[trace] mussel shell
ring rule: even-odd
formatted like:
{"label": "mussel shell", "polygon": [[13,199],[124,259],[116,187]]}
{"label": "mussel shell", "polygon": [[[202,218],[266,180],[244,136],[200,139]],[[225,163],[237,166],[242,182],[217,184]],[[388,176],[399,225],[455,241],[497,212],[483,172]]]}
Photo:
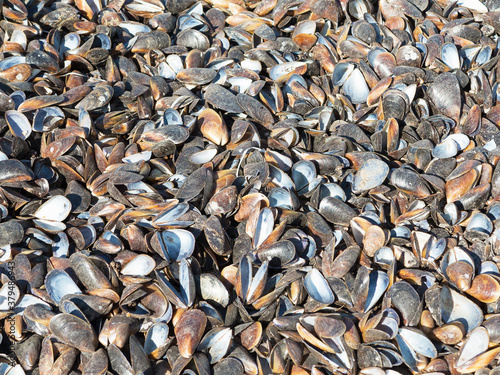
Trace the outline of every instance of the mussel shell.
{"label": "mussel shell", "polygon": [[466,297],[451,289],[446,286],[441,289],[440,299],[441,303],[441,316],[444,323],[450,323],[456,321],[460,321],[464,326],[466,332],[470,332],[481,324],[483,320],[483,314],[480,308],[474,303]]}
{"label": "mussel shell", "polygon": [[0,224],[0,247],[4,247],[10,245],[16,244],[22,242],[24,237],[24,229],[22,225],[18,221],[14,220],[10,220]]}
{"label": "mussel shell", "polygon": [[63,313],[55,316],[51,319],[49,324],[51,332],[59,339],[63,342],[80,350],[83,352],[92,352],[96,350],[97,346],[97,336],[91,326],[83,320],[73,315]]}
{"label": "mussel shell", "polygon": [[10,159],[6,160],[0,160],[0,167],[2,171],[0,178],[0,183],[16,182],[23,181],[29,181],[35,178],[32,170],[28,168],[20,161],[16,159]]}
{"label": "mussel shell", "polygon": [[71,203],[67,197],[60,195],[58,195],[53,197],[40,206],[34,214],[35,217],[41,220],[59,221],[63,221],[69,215],[71,211]]}
{"label": "mussel shell", "polygon": [[110,312],[112,308],[113,304],[110,299],[94,295],[78,294],[67,294],[63,297],[62,297],[59,303],[64,303],[64,301],[70,301],[76,305],[90,322]]}
{"label": "mussel shell", "polygon": [[429,95],[433,103],[441,113],[448,116],[453,119],[458,123],[461,111],[461,106],[460,85],[455,75],[451,73],[443,73],[438,76],[429,89]]}
{"label": "mussel shell", "polygon": [[204,313],[200,310],[192,309],[183,313],[175,326],[175,336],[176,336],[180,354],[182,357],[189,358],[195,351],[201,339],[205,329],[207,319]]}
{"label": "mussel shell", "polygon": [[406,168],[398,168],[391,173],[390,179],[392,184],[398,189],[406,193],[414,196],[418,198],[425,198],[429,196],[431,192],[424,179],[416,172],[410,169]]}
{"label": "mussel shell", "polygon": [[36,334],[33,334],[27,338],[27,339],[20,343],[15,343],[15,353],[23,368],[27,370],[33,369],[36,365],[38,360],[38,356],[41,348],[42,337]]}
{"label": "mussel shell", "polygon": [[326,197],[320,202],[319,209],[319,213],[327,220],[332,223],[342,225],[349,225],[350,221],[356,216],[356,212],[349,206],[345,203],[338,199],[334,197]]}
{"label": "mussel shell", "polygon": [[260,247],[257,252],[257,256],[259,260],[263,261],[268,261],[271,268],[279,268],[284,267],[294,259],[295,259],[296,253],[295,247],[292,242],[286,240],[282,240],[270,245]]}
{"label": "mussel shell", "polygon": [[188,258],[193,253],[195,245],[195,239],[193,234],[189,231],[182,229],[174,229],[170,230],[166,230],[161,233],[161,243],[163,254],[167,260],[178,261]]}
{"label": "mussel shell", "polygon": [[228,112],[238,113],[242,110],[236,101],[236,96],[228,90],[222,86],[217,84],[211,84],[206,87],[204,96],[205,100],[215,107]]}
{"label": "mussel shell", "polygon": [[321,273],[317,269],[313,269],[309,271],[304,279],[304,286],[311,298],[320,303],[325,305],[329,305],[333,303],[335,299],[335,297],[328,283]]}
{"label": "mussel shell", "polygon": [[353,192],[360,192],[365,191],[379,186],[382,184],[389,173],[389,168],[386,163],[378,159],[370,159],[362,165],[355,175],[353,183]]}
{"label": "mussel shell", "polygon": [[54,302],[58,304],[65,295],[72,294],[78,294],[82,293],[80,289],[68,274],[64,270],[55,269],[48,273],[45,280],[46,289],[50,297]]}
{"label": "mussel shell", "polygon": [[200,277],[200,291],[203,299],[216,306],[218,305],[224,307],[226,307],[229,303],[229,294],[226,288],[223,283],[212,274],[202,274]]}

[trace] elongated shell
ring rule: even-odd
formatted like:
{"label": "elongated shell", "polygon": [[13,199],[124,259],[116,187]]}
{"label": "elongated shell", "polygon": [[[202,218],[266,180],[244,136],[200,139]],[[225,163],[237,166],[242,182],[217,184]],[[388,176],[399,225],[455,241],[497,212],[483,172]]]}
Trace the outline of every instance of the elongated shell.
{"label": "elongated shell", "polygon": [[318,302],[322,304],[328,305],[334,302],[335,298],[331,289],[326,280],[320,272],[316,268],[309,271],[304,280],[304,286],[311,297]]}

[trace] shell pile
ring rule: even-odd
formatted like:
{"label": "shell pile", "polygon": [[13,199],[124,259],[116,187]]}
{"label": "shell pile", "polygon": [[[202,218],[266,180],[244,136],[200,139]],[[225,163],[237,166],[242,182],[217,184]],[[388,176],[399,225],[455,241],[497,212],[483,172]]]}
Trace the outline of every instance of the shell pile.
{"label": "shell pile", "polygon": [[278,374],[295,375],[500,374],[500,0],[205,0],[2,0],[0,11],[0,375],[237,375]]}

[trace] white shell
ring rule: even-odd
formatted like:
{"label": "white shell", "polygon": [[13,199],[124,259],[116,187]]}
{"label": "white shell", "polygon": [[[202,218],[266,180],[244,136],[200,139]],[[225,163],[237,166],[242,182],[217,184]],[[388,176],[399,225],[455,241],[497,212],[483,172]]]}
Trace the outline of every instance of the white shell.
{"label": "white shell", "polygon": [[448,136],[445,140],[449,140],[450,139],[454,140],[457,144],[460,151],[464,150],[470,144],[470,140],[468,136],[465,134],[459,133],[455,133],[457,134],[452,134]]}
{"label": "white shell", "polygon": [[87,110],[80,108],[79,113],[78,119],[79,121],[79,126],[84,129],[84,130],[87,135],[91,133],[90,132],[92,128],[92,120]]}
{"label": "white shell", "polygon": [[452,139],[448,138],[447,139],[435,146],[432,152],[432,155],[436,158],[448,158],[453,157],[458,153],[459,147],[458,143]]}
{"label": "white shell", "polygon": [[184,69],[183,63],[181,57],[178,55],[172,54],[167,56],[166,60],[169,66],[174,72],[176,75],[180,70]]}
{"label": "white shell", "polygon": [[17,302],[21,294],[19,289],[15,283],[11,284],[7,281],[0,289],[0,311],[7,311],[12,310],[13,307]]}
{"label": "white shell", "polygon": [[460,63],[460,59],[457,48],[456,47],[453,43],[445,43],[442,48],[441,51],[441,60],[451,69],[460,69],[461,65]]}
{"label": "white shell", "polygon": [[380,298],[386,290],[389,285],[389,279],[388,275],[384,272],[380,271],[372,271],[369,276],[370,281],[369,282],[369,286],[368,295],[367,299],[365,303],[365,307],[364,311],[366,312],[370,310],[376,303]]}
{"label": "white shell", "polygon": [[459,52],[460,57],[462,58],[467,65],[468,66],[475,58],[481,49],[481,45],[476,45],[472,44],[474,45],[469,45],[461,48]]}
{"label": "white shell", "polygon": [[[61,109],[58,107],[48,107],[42,108],[37,110],[34,116],[33,121],[33,131],[37,132],[46,131],[50,130],[55,124],[63,120],[65,116]],[[49,126],[43,123],[48,119],[50,119]]]}
{"label": "white shell", "polygon": [[410,103],[412,103],[416,93],[417,85],[415,84],[411,84],[402,90],[408,97]]}
{"label": "white shell", "polygon": [[334,71],[332,75],[332,82],[334,86],[342,86],[350,75],[354,69],[356,67],[352,64],[348,63],[340,63],[335,66],[335,67]]}
{"label": "white shell", "polygon": [[59,258],[64,258],[68,257],[69,248],[70,242],[69,244],[69,239],[65,232],[60,232],[54,237],[54,241],[52,245],[53,256]]}
{"label": "white shell", "polygon": [[121,271],[122,275],[137,276],[145,276],[152,272],[156,266],[154,259],[149,256],[144,254],[140,254],[125,265]]}
{"label": "white shell", "polygon": [[316,29],[316,22],[311,20],[307,21],[304,21],[299,24],[294,30],[293,35],[293,37],[300,34],[309,34],[311,35],[315,33]]}
{"label": "white shell", "polygon": [[246,300],[249,301],[253,301],[255,298],[255,294],[259,285],[263,285],[261,284],[266,282],[268,266],[268,261],[264,261],[253,278],[248,290],[248,295],[247,293]]}
{"label": "white shell", "polygon": [[348,79],[344,82],[343,89],[345,94],[350,100],[354,104],[360,104],[366,102],[370,90],[365,80],[363,75],[360,70],[356,68],[350,75]]}
{"label": "white shell", "polygon": [[13,367],[9,370],[8,371],[6,375],[25,375],[25,372],[21,365],[17,364],[19,365],[17,365]]}
{"label": "white shell", "polygon": [[270,177],[272,178],[272,183],[277,186],[282,187],[289,189],[294,189],[294,184],[291,178],[285,173],[279,169],[271,165],[269,169],[270,173]]}
{"label": "white shell", "polygon": [[231,89],[240,93],[246,93],[253,82],[250,78],[242,77],[232,77],[228,79],[227,78],[227,82],[231,84]]}
{"label": "white shell", "polygon": [[25,56],[12,56],[4,59],[5,60],[0,61],[0,69],[2,70],[6,70],[10,68],[19,64],[23,64],[27,61]]}
{"label": "white shell", "polygon": [[335,197],[336,198],[345,202],[346,200],[346,196],[344,191],[338,184],[334,183],[325,183],[320,186],[319,199],[318,201],[321,202],[321,200],[329,196]]}
{"label": "white shell", "polygon": [[492,261],[484,261],[486,262],[482,262],[478,273],[481,274],[490,274],[498,276],[500,276],[499,270],[496,264]]}
{"label": "white shell", "polygon": [[229,328],[220,327],[216,327],[207,333],[203,339],[198,346],[198,351],[202,350],[209,349],[210,364],[216,363],[223,358],[232,342],[232,330]]}
{"label": "white shell", "polygon": [[458,0],[456,4],[459,6],[462,6],[478,12],[488,12],[488,9],[481,1],[477,0]]}
{"label": "white shell", "polygon": [[75,49],[79,47],[81,41],[79,35],[76,33],[67,33],[63,38],[60,44],[59,51],[63,57],[65,53]]}
{"label": "white shell", "polygon": [[490,219],[485,214],[481,213],[476,213],[470,220],[467,226],[467,231],[474,230],[480,232],[482,232],[488,234],[488,235],[492,233],[493,229],[493,225]]}
{"label": "white shell", "polygon": [[296,190],[298,191],[310,184],[316,177],[316,169],[314,165],[311,161],[302,160],[294,164],[292,168],[292,178],[295,184]]}
{"label": "white shell", "polygon": [[181,229],[164,230],[161,235],[161,239],[160,243],[164,254],[167,260],[174,261],[180,261],[187,258],[191,256],[194,250],[195,244],[195,240],[194,236],[190,231]]}
{"label": "white shell", "polygon": [[180,263],[179,270],[179,274],[180,294],[186,306],[188,307],[192,305],[194,301],[195,295],[195,290],[192,284],[194,284],[193,274],[191,269],[188,263],[185,259],[182,259]]}
{"label": "white shell", "polygon": [[386,246],[383,246],[375,252],[374,257],[374,261],[379,264],[387,266],[390,266],[394,260],[394,254],[392,249]]}
{"label": "white shell", "polygon": [[421,332],[414,329],[410,329],[405,327],[399,328],[399,334],[412,349],[417,353],[429,358],[433,358],[437,357],[437,351],[435,347],[429,339]]}
{"label": "white shell", "polygon": [[151,30],[148,26],[138,22],[134,22],[130,21],[131,22],[121,22],[118,26],[122,29],[135,36],[136,34],[141,33],[147,33],[151,31]]}
{"label": "white shell", "polygon": [[229,303],[230,298],[229,293],[224,285],[215,275],[205,273],[200,275],[200,285],[199,289],[203,300],[207,301],[211,303],[215,302],[225,308]]}
{"label": "white shell", "polygon": [[197,152],[191,155],[189,159],[192,163],[199,164],[203,164],[208,162],[212,160],[217,154],[218,150],[215,148],[211,149],[208,149]]}
{"label": "white shell", "polygon": [[307,274],[304,280],[304,286],[311,298],[318,302],[322,304],[329,305],[333,303],[335,299],[334,295],[327,281],[321,273],[316,268],[312,268]]}
{"label": "white shell", "polygon": [[13,311],[15,314],[19,314],[23,312],[27,307],[31,305],[40,304],[45,308],[48,310],[51,310],[51,306],[47,303],[41,299],[32,295],[28,294],[24,294],[20,299],[15,307]]}
{"label": "white shell", "polygon": [[415,352],[406,342],[399,334],[395,336],[397,341],[400,352],[405,363],[411,370],[415,372],[419,372],[417,366],[417,357]]}
{"label": "white shell", "polygon": [[500,219],[500,204],[492,204],[489,208],[487,212],[488,216],[492,218],[493,220],[497,220]]}
{"label": "white shell", "polygon": [[292,168],[293,164],[291,158],[287,156],[277,152],[276,151],[268,150],[267,153],[271,155],[273,159],[278,165],[278,166],[282,171],[286,172]]}
{"label": "white shell", "polygon": [[27,117],[22,113],[16,110],[8,110],[5,114],[5,118],[10,129],[13,134],[14,135],[24,140],[26,140],[30,135],[32,131],[32,127]]}
{"label": "white shell", "polygon": [[14,42],[19,44],[25,49],[27,45],[27,39],[26,35],[22,30],[16,29],[12,32],[11,38],[10,36],[10,41]]}
{"label": "white shell", "polygon": [[262,69],[262,65],[260,61],[256,60],[247,59],[243,59],[240,64],[243,69],[247,69],[253,71],[258,74],[260,73]]}
{"label": "white shell", "polygon": [[154,221],[155,225],[160,226],[164,225],[169,226],[173,225],[177,220],[189,210],[189,204],[184,202],[178,204],[159,213],[156,217]]}
{"label": "white shell", "polygon": [[56,195],[41,205],[36,211],[34,215],[37,218],[41,220],[57,221],[61,222],[67,218],[71,211],[71,203],[68,198],[62,195]]}
{"label": "white shell", "polygon": [[438,240],[434,240],[434,237],[431,237],[428,242],[426,246],[427,246],[427,255],[426,260],[431,261],[438,259],[444,252],[446,248],[446,239],[442,238]]}
{"label": "white shell", "polygon": [[292,72],[296,69],[300,67],[304,66],[307,64],[304,62],[299,62],[293,61],[295,62],[288,62],[276,65],[271,68],[269,72],[270,78],[275,81],[279,79],[280,77],[288,74]]}
{"label": "white shell", "polygon": [[472,331],[464,344],[462,348],[459,356],[456,363],[456,366],[459,367],[463,365],[470,360],[478,355],[483,353],[488,349],[489,339],[489,335],[487,330],[483,327],[478,327]]}
{"label": "white shell", "polygon": [[169,80],[175,80],[176,76],[176,74],[170,67],[166,62],[161,62],[158,66],[158,74],[162,77]]}
{"label": "white shell", "polygon": [[151,151],[146,151],[138,153],[129,156],[122,159],[122,162],[127,163],[133,163],[143,161],[148,161],[151,159],[152,153]]}
{"label": "white shell", "polygon": [[462,322],[467,332],[470,332],[481,324],[483,320],[483,314],[481,309],[474,303],[466,297],[444,285],[441,291],[441,317],[444,323],[450,323],[456,321]]}
{"label": "white shell", "polygon": [[269,194],[268,198],[270,207],[278,207],[289,210],[294,210],[299,206],[299,202],[295,194],[288,190],[283,188],[273,188]]}
{"label": "white shell", "polygon": [[62,222],[47,220],[33,219],[33,223],[39,228],[47,232],[56,234],[61,232],[65,230],[66,229],[66,225]]}
{"label": "white shell", "polygon": [[225,356],[229,349],[232,343],[232,331],[229,327],[223,330],[223,334],[217,342],[211,347],[209,351],[209,355],[210,363],[213,364],[217,363]]}
{"label": "white shell", "polygon": [[269,208],[265,208],[261,210],[258,218],[257,223],[255,227],[254,240],[255,247],[259,247],[269,236],[272,232],[274,228],[274,217],[272,212]]}
{"label": "white shell", "polygon": [[169,326],[164,323],[155,323],[148,331],[146,337],[144,345],[144,351],[149,355],[158,348],[160,348],[165,345],[168,341],[169,330]]}
{"label": "white shell", "polygon": [[458,208],[455,203],[451,202],[453,203],[447,203],[444,208],[442,216],[449,224],[453,225],[457,224],[459,217],[459,212]]}
{"label": "white shell", "polygon": [[59,302],[65,295],[70,294],[80,294],[82,293],[80,289],[69,275],[64,271],[60,269],[54,269],[47,274],[45,281],[45,285],[48,293],[51,299],[57,304],[59,304]]}

